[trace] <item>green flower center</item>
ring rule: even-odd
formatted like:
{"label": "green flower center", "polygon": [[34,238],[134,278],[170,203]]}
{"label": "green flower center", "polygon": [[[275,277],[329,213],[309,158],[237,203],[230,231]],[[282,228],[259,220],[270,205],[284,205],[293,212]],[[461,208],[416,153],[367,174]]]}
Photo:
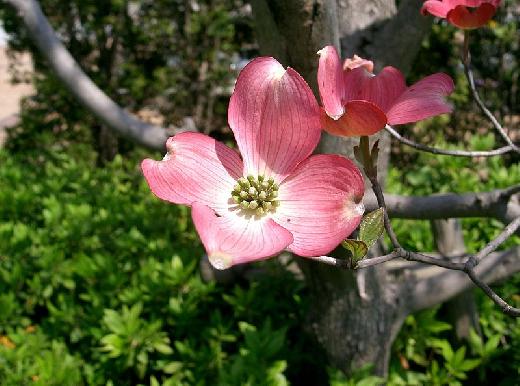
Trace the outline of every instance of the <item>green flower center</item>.
{"label": "green flower center", "polygon": [[275,182],[273,178],[265,179],[264,176],[256,176],[248,175],[247,178],[241,177],[237,182],[231,194],[233,200],[241,209],[257,216],[261,216],[270,211],[274,211],[279,206],[278,193],[279,186]]}

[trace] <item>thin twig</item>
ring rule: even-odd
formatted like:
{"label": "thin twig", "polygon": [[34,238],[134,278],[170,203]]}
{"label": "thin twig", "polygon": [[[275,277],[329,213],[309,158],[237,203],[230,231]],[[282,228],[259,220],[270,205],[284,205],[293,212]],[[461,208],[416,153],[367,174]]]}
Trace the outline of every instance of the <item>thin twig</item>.
{"label": "thin twig", "polygon": [[360,138],[359,150],[360,148],[360,158],[363,164],[365,173],[371,182],[372,184],[372,188],[376,197],[379,207],[384,209],[383,213],[384,215],[384,224],[385,228],[394,248],[397,249],[401,248],[400,244],[391,226],[389,217],[386,208],[383,192],[377,180],[377,156],[378,148],[377,150],[378,143],[376,142],[372,151],[370,151],[369,140],[367,136],[364,136]]}
{"label": "thin twig", "polygon": [[415,252],[408,251],[402,248],[400,257],[404,258],[405,260],[412,261],[420,262],[426,264],[433,265],[452,270],[464,271],[466,262],[462,263],[455,262],[441,258],[437,257],[430,256]]}
{"label": "thin twig", "polygon": [[476,285],[483,290],[486,295],[501,308],[503,312],[511,316],[520,316],[520,309],[512,307],[501,298],[486,284],[476,276],[474,269],[482,258],[486,256],[493,251],[513,234],[520,226],[520,216],[511,222],[503,231],[476,256],[470,255],[465,262],[457,262],[409,251],[401,247],[399,242],[391,225],[387,212],[382,189],[377,179],[377,170],[375,166],[377,163],[377,142],[374,146],[371,153],[367,137],[362,137],[358,148],[359,158],[363,165],[365,173],[371,182],[373,191],[377,199],[379,206],[384,209],[384,222],[385,228],[391,240],[394,250],[391,254],[377,258],[369,259],[365,266],[359,262],[357,266],[361,268],[375,265],[392,259],[396,257],[401,257],[407,260],[419,262],[431,265],[435,265],[443,268],[465,272]]}
{"label": "thin twig", "polygon": [[519,147],[513,143],[502,126],[491,112],[485,105],[481,99],[477,91],[472,70],[471,71],[469,48],[467,48],[468,42],[469,34],[465,34],[465,53],[462,61],[465,75],[467,79],[472,96],[478,106],[482,112],[489,120],[502,137],[511,148],[514,152],[520,153],[520,147]]}
{"label": "thin twig", "polygon": [[350,268],[350,261],[345,259],[337,258],[330,256],[312,256],[310,257],[305,257],[307,258],[318,262],[337,267],[344,268]]}
{"label": "thin twig", "polygon": [[362,260],[357,264],[356,268],[365,268],[383,263],[394,259],[400,257],[400,251],[394,251],[391,253],[386,255]]}
{"label": "thin twig", "polygon": [[475,255],[475,258],[478,262],[492,252],[512,235],[513,235],[520,226],[520,216],[506,226],[502,232],[493,240],[484,247],[480,252]]}
{"label": "thin twig", "polygon": [[438,155],[445,155],[463,157],[489,157],[501,155],[505,154],[509,152],[513,151],[513,147],[509,145],[497,149],[486,151],[477,151],[457,150],[453,150],[441,149],[423,145],[406,138],[402,136],[389,125],[385,125],[385,130],[391,134],[395,138],[400,142],[404,144],[417,149],[423,151]]}
{"label": "thin twig", "polygon": [[396,235],[391,226],[390,220],[387,212],[383,193],[381,188],[377,180],[377,177],[369,176],[369,178],[372,184],[372,187],[380,208],[384,208],[384,225],[392,244],[395,249],[400,249],[401,247]]}
{"label": "thin twig", "polygon": [[504,313],[510,316],[516,317],[520,317],[520,309],[511,306],[506,302],[499,296],[485,283],[478,278],[475,273],[472,269],[465,271],[469,277],[474,283],[477,286],[482,289],[487,296],[496,304],[499,306]]}

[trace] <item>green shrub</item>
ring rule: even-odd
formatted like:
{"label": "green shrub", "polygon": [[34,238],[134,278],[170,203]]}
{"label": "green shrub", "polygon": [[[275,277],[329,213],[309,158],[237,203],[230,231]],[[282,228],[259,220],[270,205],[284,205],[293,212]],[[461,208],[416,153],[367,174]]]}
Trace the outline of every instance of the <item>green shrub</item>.
{"label": "green shrub", "polygon": [[275,263],[267,264],[269,275],[248,283],[225,287],[203,283],[198,274],[198,262],[203,250],[192,228],[188,208],[165,204],[151,194],[138,168],[140,156],[124,159],[119,156],[104,168],[94,168],[94,158],[86,147],[73,145],[64,153],[27,153],[15,155],[0,149],[0,308],[0,384],[106,385],[161,384],[165,385],[222,384],[240,384],[247,381],[251,384],[286,385],[288,374],[297,380],[302,363],[314,361],[312,344],[300,329],[306,306],[301,297],[303,286]]}

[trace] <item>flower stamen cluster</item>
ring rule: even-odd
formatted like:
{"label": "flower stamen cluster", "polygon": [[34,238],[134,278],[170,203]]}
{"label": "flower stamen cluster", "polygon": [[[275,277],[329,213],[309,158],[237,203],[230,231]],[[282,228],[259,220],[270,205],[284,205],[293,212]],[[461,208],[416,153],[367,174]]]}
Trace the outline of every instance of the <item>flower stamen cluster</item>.
{"label": "flower stamen cluster", "polygon": [[231,193],[233,201],[243,210],[253,212],[256,216],[261,216],[270,211],[274,211],[279,205],[279,201],[277,200],[279,187],[271,176],[268,180],[262,175],[255,177],[249,174],[247,178],[243,177],[238,180]]}

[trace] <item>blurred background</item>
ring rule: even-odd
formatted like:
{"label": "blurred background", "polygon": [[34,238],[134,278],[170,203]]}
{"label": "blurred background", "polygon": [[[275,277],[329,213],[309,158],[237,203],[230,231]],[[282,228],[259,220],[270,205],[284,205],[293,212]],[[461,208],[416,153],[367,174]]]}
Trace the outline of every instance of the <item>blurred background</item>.
{"label": "blurred background", "polygon": [[[382,384],[368,366],[347,377],[331,366],[305,328],[306,312],[310,306],[304,280],[286,267],[291,261],[274,259],[257,265],[259,273],[236,275],[220,283],[203,281],[199,272],[199,259],[204,253],[186,208],[163,203],[151,194],[138,168],[144,157],[160,159],[163,154],[144,149],[110,131],[74,100],[46,65],[12,9],[0,3],[0,283],[0,385],[364,385]],[[227,124],[227,104],[238,72],[251,58],[259,55],[250,6],[243,0],[159,0],[123,1],[41,0],[41,6],[62,41],[83,69],[112,99],[142,119],[158,125],[192,127],[232,145],[233,138]],[[458,339],[443,305],[409,316],[393,345],[388,381],[389,385],[517,385],[520,378],[520,321],[508,317],[476,290],[480,324],[466,339]],[[422,143],[455,148],[490,149],[500,145],[500,138],[488,131],[488,124],[471,101],[459,59],[462,33],[436,19],[408,75],[408,83],[440,70],[456,78],[455,112],[405,129],[408,136]],[[519,155],[481,159],[438,157],[417,152],[394,143],[386,189],[392,193],[422,195],[440,192],[488,191],[520,182]],[[520,141],[520,5],[515,0],[506,0],[489,27],[475,31],[471,46],[476,77],[486,103],[508,127],[512,140]],[[436,250],[428,221],[395,220],[395,226],[403,247],[425,251]],[[463,223],[467,251],[475,252],[504,227],[496,220],[465,219]],[[520,275],[496,286],[498,293],[520,306]],[[514,236],[504,247],[520,243]]]}

